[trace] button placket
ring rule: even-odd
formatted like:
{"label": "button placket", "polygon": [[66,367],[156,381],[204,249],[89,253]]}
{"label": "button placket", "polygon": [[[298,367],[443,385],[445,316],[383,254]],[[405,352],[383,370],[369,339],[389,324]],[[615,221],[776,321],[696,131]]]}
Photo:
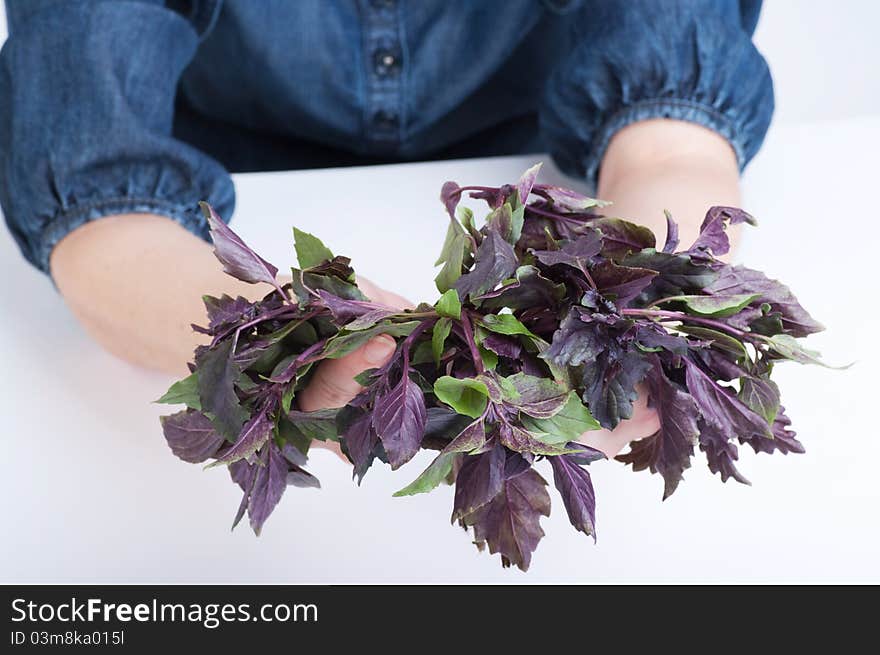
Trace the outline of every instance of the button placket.
{"label": "button placket", "polygon": [[397,0],[362,0],[361,5],[365,36],[364,40],[366,72],[365,127],[367,139],[379,150],[393,150],[401,140],[401,76],[403,64]]}

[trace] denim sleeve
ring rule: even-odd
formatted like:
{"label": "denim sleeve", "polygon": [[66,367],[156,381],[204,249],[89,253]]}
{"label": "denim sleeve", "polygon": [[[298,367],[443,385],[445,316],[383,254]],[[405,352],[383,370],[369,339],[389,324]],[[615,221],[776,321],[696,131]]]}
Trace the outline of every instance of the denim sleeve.
{"label": "denim sleeve", "polygon": [[171,136],[176,88],[181,73],[195,53],[201,34],[213,19],[210,2],[168,3],[158,0],[7,0],[10,36],[0,53],[0,203],[7,223],[25,258],[47,273],[51,250],[65,235],[90,220],[113,214],[150,212],[170,217],[197,235],[207,239],[207,227],[197,208],[198,200],[209,200],[222,216],[230,216],[235,202],[230,176],[218,162]]}
{"label": "denim sleeve", "polygon": [[555,160],[564,172],[586,180],[595,190],[600,162],[613,134],[635,121],[663,117],[694,122],[718,132],[731,143],[741,171],[760,148],[774,108],[773,87],[768,66],[751,41],[761,0],[599,0],[584,3],[573,28],[577,32],[574,51],[553,72],[547,84],[541,114],[541,130]]}

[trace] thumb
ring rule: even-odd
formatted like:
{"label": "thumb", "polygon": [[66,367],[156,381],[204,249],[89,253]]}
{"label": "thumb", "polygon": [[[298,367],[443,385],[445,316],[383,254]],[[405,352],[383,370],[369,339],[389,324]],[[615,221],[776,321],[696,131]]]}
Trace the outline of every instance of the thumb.
{"label": "thumb", "polygon": [[342,407],[355,397],[363,389],[353,378],[365,370],[382,366],[389,360],[396,348],[396,341],[388,335],[381,335],[372,339],[359,349],[338,359],[326,360],[321,363],[310,382],[297,398],[299,407],[302,411],[314,411],[320,409]]}

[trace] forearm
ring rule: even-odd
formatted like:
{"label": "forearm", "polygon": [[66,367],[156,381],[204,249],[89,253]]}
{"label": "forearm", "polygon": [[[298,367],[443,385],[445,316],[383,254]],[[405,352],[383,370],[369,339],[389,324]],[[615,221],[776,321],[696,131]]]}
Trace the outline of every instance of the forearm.
{"label": "forearm", "polygon": [[50,261],[52,277],[73,313],[91,336],[108,351],[134,364],[175,374],[183,373],[196,345],[205,339],[191,330],[191,323],[204,323],[205,311],[201,295],[242,295],[254,300],[269,290],[239,282],[224,273],[214,257],[210,246],[169,218],[147,214],[102,217],[72,232],[55,247]]}
{"label": "forearm", "polygon": [[[740,201],[738,168],[734,152],[723,138],[700,126],[672,120],[652,120],[632,124],[615,135],[609,145],[600,170],[598,197],[613,201],[610,213],[650,227],[658,237],[658,247],[662,247],[667,232],[663,209],[669,209],[679,226],[680,248],[687,248],[697,236],[701,222],[708,208],[714,205],[738,205]],[[638,385],[639,397],[635,404],[633,418],[622,422],[612,432],[606,429],[586,433],[581,442],[603,451],[608,457],[615,457],[630,441],[651,435],[660,427],[657,415],[647,407],[644,387]],[[730,233],[732,245],[736,243],[737,227]]]}
{"label": "forearm", "polygon": [[[687,248],[696,237],[701,223],[708,208],[714,205],[740,206],[739,174],[734,151],[725,139],[714,132],[695,124],[665,119],[657,119],[635,123],[623,129],[612,138],[601,164],[597,196],[614,202],[608,211],[612,214],[650,227],[657,234],[660,247],[665,237],[666,226],[663,210],[668,209],[679,226],[681,247]],[[739,227],[730,229],[731,242],[735,246]]]}

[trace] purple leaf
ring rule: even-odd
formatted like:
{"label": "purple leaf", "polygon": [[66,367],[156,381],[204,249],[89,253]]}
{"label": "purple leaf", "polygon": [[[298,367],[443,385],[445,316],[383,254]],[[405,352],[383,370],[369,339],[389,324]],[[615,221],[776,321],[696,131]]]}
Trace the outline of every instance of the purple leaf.
{"label": "purple leaf", "polygon": [[210,467],[222,464],[230,464],[241,459],[247,459],[263,446],[269,439],[274,425],[266,413],[268,408],[264,407],[244,425],[238,438],[234,445],[223,453],[219,458],[209,465]]}
{"label": "purple leaf", "polygon": [[636,340],[642,347],[650,349],[662,349],[678,355],[684,355],[688,353],[691,347],[686,339],[680,336],[671,334],[662,327],[655,323],[645,324],[643,323],[636,326]]}
{"label": "purple leaf", "polygon": [[247,509],[251,490],[252,490],[258,467],[256,463],[250,463],[245,460],[239,460],[228,466],[232,480],[242,489],[243,495],[232,524],[233,531],[244,515]]}
{"label": "purple leaf", "polygon": [[354,421],[343,434],[343,443],[347,453],[353,464],[353,478],[357,476],[359,485],[373,460],[373,452],[379,441],[378,437],[373,427],[372,414],[366,413]]}
{"label": "purple leaf", "polygon": [[440,197],[451,219],[456,221],[455,214],[456,208],[460,200],[461,193],[459,185],[452,181],[448,181],[442,185]]}
{"label": "purple leaf", "polygon": [[718,350],[713,348],[704,348],[693,352],[705,367],[717,380],[728,381],[734,380],[748,374],[747,372],[730,359],[730,354],[725,351]]}
{"label": "purple leaf", "polygon": [[558,366],[576,366],[586,361],[595,359],[602,352],[608,344],[600,332],[597,324],[592,322],[585,322],[576,310],[572,309],[560,325],[559,329],[554,333],[550,347],[540,356],[551,361]]}
{"label": "purple leaf", "polygon": [[699,439],[700,449],[706,454],[709,468],[712,472],[720,475],[723,483],[732,478],[745,485],[751,484],[737,469],[734,462],[738,460],[738,448],[713,425],[705,421],[701,421],[699,426],[700,432]]}
{"label": "purple leaf", "polygon": [[247,246],[241,238],[227,226],[211,207],[206,202],[200,202],[200,206],[209,224],[211,236],[214,244],[214,253],[223,266],[226,273],[242,281],[249,283],[266,283],[280,289],[276,279],[278,269],[263,259]]}
{"label": "purple leaf", "polygon": [[202,297],[206,307],[209,324],[209,333],[215,335],[220,333],[225,328],[252,319],[255,315],[256,305],[245,298],[240,296],[233,298],[225,294],[218,298],[207,295]]}
{"label": "purple leaf", "polygon": [[679,243],[679,232],[678,225],[673,218],[669,211],[664,211],[665,215],[667,228],[666,240],[661,252],[668,253],[674,253]]}
{"label": "purple leaf", "polygon": [[632,252],[638,252],[647,248],[654,248],[656,244],[655,235],[649,228],[617,218],[601,218],[589,222],[592,227],[599,230],[603,236],[602,254],[617,260]]}
{"label": "purple leaf", "polygon": [[542,166],[541,161],[527,170],[521,177],[516,186],[521,204],[525,205],[533,187],[538,174]]}
{"label": "purple leaf", "polygon": [[589,472],[577,464],[574,458],[567,455],[562,455],[549,458],[554,474],[554,483],[561,496],[571,523],[575,528],[596,540],[595,525],[595,494]]}
{"label": "purple leaf", "polygon": [[386,310],[393,314],[396,310],[371,302],[342,298],[326,291],[320,289],[316,291],[321,300],[321,304],[329,310],[337,324],[340,326],[344,325],[355,319],[377,310]]}
{"label": "purple leaf", "polygon": [[504,470],[504,479],[509,480],[528,471],[534,465],[534,456],[529,453],[520,453],[508,452]]}
{"label": "purple leaf", "polygon": [[473,512],[480,507],[491,501],[501,491],[503,484],[503,475],[506,459],[505,449],[495,442],[485,453],[465,456],[456,478],[456,484],[452,520],[459,519]]}
{"label": "purple leaf", "polygon": [[319,480],[313,475],[297,466],[288,471],[286,479],[286,484],[289,486],[294,486],[300,488],[320,488],[321,486]]}
{"label": "purple leaf", "polygon": [[466,187],[469,189],[480,189],[469,192],[470,197],[475,199],[484,200],[493,210],[497,209],[503,205],[509,196],[515,189],[510,185],[503,185],[500,187]]}
{"label": "purple leaf", "polygon": [[266,520],[280,501],[287,485],[288,469],[287,462],[274,442],[270,441],[261,453],[248,502],[248,513],[250,524],[255,534],[259,535]]}
{"label": "purple leaf", "polygon": [[426,428],[426,411],[424,395],[421,389],[408,375],[409,371],[405,369],[400,382],[387,393],[376,400],[373,412],[373,427],[382,443],[392,469],[397,469],[412,458],[418,452]]}
{"label": "purple leaf", "polygon": [[475,542],[487,544],[491,554],[501,553],[503,566],[507,567],[514,564],[524,571],[528,569],[532,555],[544,533],[540,525],[540,516],[550,516],[550,498],[546,490],[546,482],[534,469],[529,470],[503,482],[501,490],[491,501],[463,518],[462,524],[474,527]]}
{"label": "purple leaf", "polygon": [[463,275],[456,281],[455,286],[461,298],[479,296],[493,289],[504,280],[510,277],[517,269],[518,259],[511,245],[495,230],[490,229],[475,253],[475,262],[471,271]]}
{"label": "purple leaf", "polygon": [[535,194],[539,195],[552,202],[555,209],[564,211],[575,212],[580,212],[595,207],[602,207],[606,206],[610,203],[588,197],[569,189],[551,185],[534,185],[532,190]]}
{"label": "purple leaf", "polygon": [[540,262],[548,266],[561,264],[570,266],[580,271],[586,270],[590,260],[600,252],[602,247],[602,235],[596,230],[588,229],[585,233],[573,241],[568,241],[558,250],[534,250],[533,253]]}
{"label": "purple leaf", "polygon": [[499,427],[499,439],[502,444],[514,452],[538,454],[543,455],[560,455],[568,451],[564,446],[552,445],[539,440],[529,432],[515,423],[503,422]]}
{"label": "purple leaf", "polygon": [[208,418],[201,413],[191,409],[188,409],[168,416],[162,416],[160,420],[167,443],[174,454],[183,461],[191,463],[201,463],[214,456],[224,442],[223,437],[217,434]]}
{"label": "purple leaf", "polygon": [[480,345],[498,355],[514,359],[518,358],[522,352],[522,346],[518,340],[512,337],[493,333],[483,339]]}
{"label": "purple leaf", "polygon": [[591,269],[590,272],[599,292],[603,295],[613,297],[615,304],[621,308],[627,305],[651,284],[657,272],[649,269],[623,266],[619,266],[611,261],[604,261]]}
{"label": "purple leaf", "polygon": [[699,433],[697,422],[698,411],[694,399],[666,377],[659,362],[655,356],[652,370],[646,378],[649,391],[649,405],[657,411],[661,428],[653,435],[631,443],[629,452],[618,456],[617,460],[632,465],[635,471],[650,469],[652,473],[660,473],[664,479],[664,500],[673,493],[682,479],[683,471],[690,467],[690,459]]}
{"label": "purple leaf", "polygon": [[785,408],[781,406],[772,426],[773,439],[757,435],[753,435],[749,437],[740,437],[740,442],[749,444],[756,453],[764,453],[771,454],[776,451],[786,454],[791,453],[803,454],[806,450],[800,441],[796,439],[796,433],[788,428],[792,422],[785,413]]}
{"label": "purple leaf", "polygon": [[606,350],[597,357],[586,362],[583,366],[582,375],[583,399],[595,419],[606,429],[614,429],[622,419],[630,419],[633,414],[633,404],[638,396],[635,387],[645,376],[651,368],[651,360],[643,353],[637,350],[614,352]]}
{"label": "purple leaf", "polygon": [[513,310],[533,308],[537,306],[552,307],[556,306],[565,296],[565,285],[561,283],[556,283],[541,275],[537,267],[529,265],[520,267],[515,271],[516,280],[496,290],[480,296],[481,307],[491,311],[509,308]]}
{"label": "purple leaf", "polygon": [[[726,231],[727,224],[733,225],[745,222],[756,226],[756,220],[748,213],[738,208],[719,206],[713,206],[708,211],[701,225],[699,235],[688,251],[693,252],[700,250],[710,250],[714,256],[726,255],[730,248],[730,243]],[[667,251],[664,247],[664,252],[672,252]]]}
{"label": "purple leaf", "polygon": [[770,304],[772,311],[779,312],[785,332],[795,337],[804,337],[810,334],[824,330],[823,326],[812,318],[800,304],[787,286],[769,278],[761,272],[741,266],[724,266],[719,270],[717,279],[706,286],[706,293],[724,295],[761,293],[761,297],[756,300],[756,304],[765,303]]}
{"label": "purple leaf", "polygon": [[212,423],[219,433],[227,439],[234,440],[238,437],[242,426],[248,417],[247,413],[241,406],[235,391],[235,384],[241,374],[241,366],[235,361],[233,350],[233,339],[227,338],[214,347],[202,350],[196,354],[195,361],[198,371],[198,389],[201,406],[204,412],[212,414]]}
{"label": "purple leaf", "polygon": [[654,294],[653,298],[670,295],[680,295],[685,293],[700,292],[717,278],[717,273],[705,262],[697,261],[688,254],[672,254],[649,250],[645,250],[625,256],[621,261],[624,266],[650,269],[659,272],[645,293]]}
{"label": "purple leaf", "polygon": [[705,420],[713,425],[728,439],[741,436],[746,437],[757,434],[769,436],[770,432],[767,421],[753,411],[737,398],[733,391],[722,388],[694,362],[689,358],[684,358],[687,387]]}
{"label": "purple leaf", "polygon": [[591,447],[575,442],[568,442],[567,447],[571,452],[565,455],[573,463],[583,466],[607,458],[604,453]]}
{"label": "purple leaf", "polygon": [[301,467],[305,465],[307,461],[307,456],[291,443],[289,442],[285,442],[281,448],[281,451],[284,456],[293,467]]}

